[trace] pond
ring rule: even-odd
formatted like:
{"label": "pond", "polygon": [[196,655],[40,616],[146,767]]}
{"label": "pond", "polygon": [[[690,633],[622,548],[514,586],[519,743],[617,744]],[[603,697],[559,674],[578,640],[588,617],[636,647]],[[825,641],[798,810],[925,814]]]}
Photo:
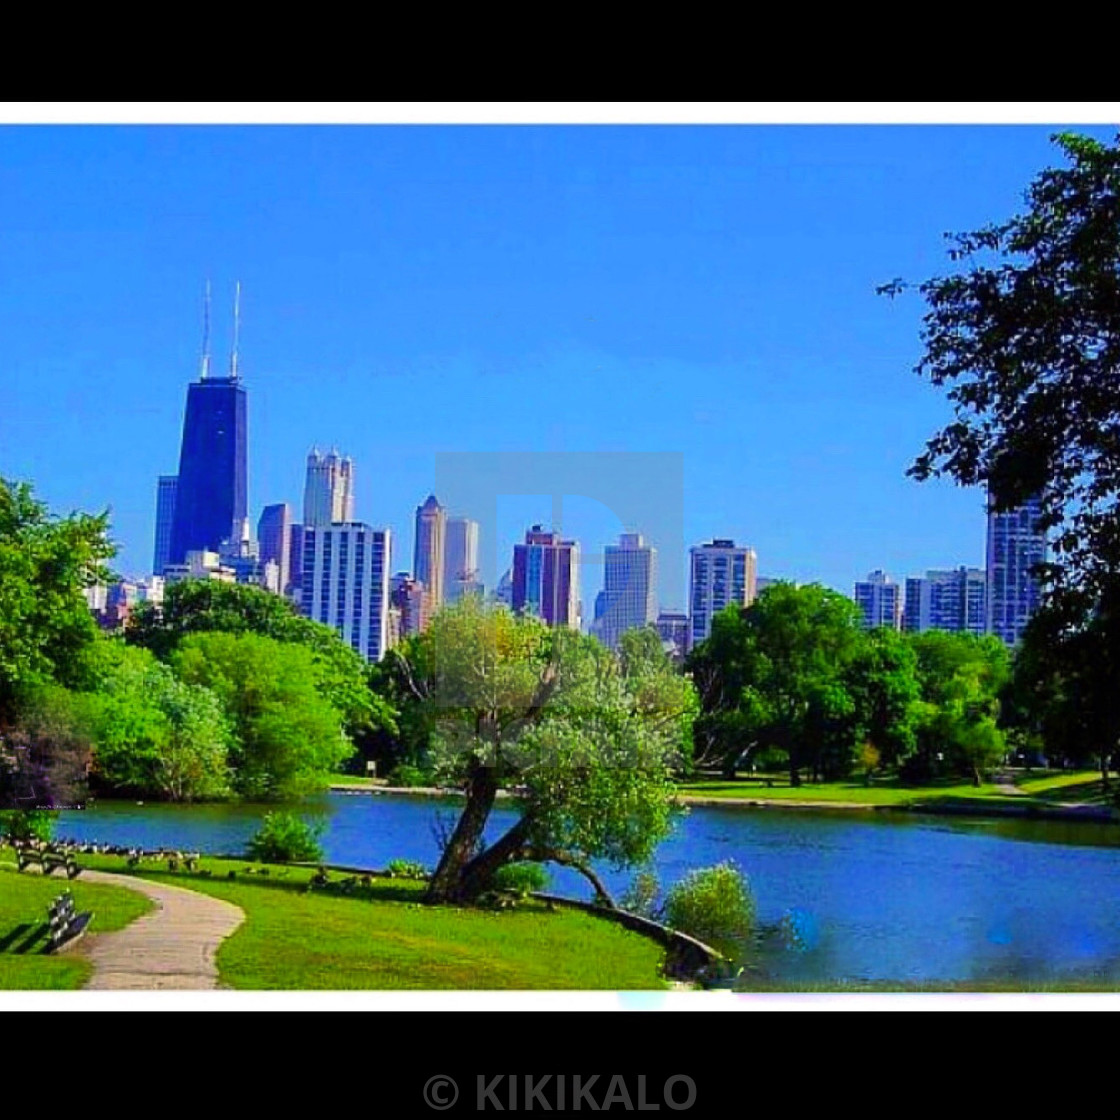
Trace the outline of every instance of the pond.
{"label": "pond", "polygon": [[[733,859],[749,876],[762,924],[799,931],[795,943],[780,948],[774,938],[752,964],[756,974],[770,981],[808,983],[850,981],[1008,981],[1022,985],[1080,980],[1120,986],[1120,826],[1102,824],[948,818],[887,813],[695,807],[678,823],[674,836],[659,848],[653,867],[665,887],[691,869]],[[462,802],[408,796],[331,793],[302,804],[299,811],[326,819],[324,846],[330,863],[380,868],[395,856],[435,864],[439,822],[450,824]],[[188,806],[100,802],[81,812],[64,813],[57,832],[64,837],[149,847],[170,846],[238,854],[270,807],[253,805]],[[553,870],[553,890],[588,897],[588,883],[569,869]],[[515,819],[512,810],[495,811],[487,835],[493,839]],[[633,874],[604,869],[610,888],[622,892]]]}

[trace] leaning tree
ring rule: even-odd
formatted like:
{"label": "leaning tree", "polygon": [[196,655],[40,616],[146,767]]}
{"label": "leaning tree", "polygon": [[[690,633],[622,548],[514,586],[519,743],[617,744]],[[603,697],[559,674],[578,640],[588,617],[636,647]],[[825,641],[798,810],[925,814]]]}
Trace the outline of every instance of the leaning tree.
{"label": "leaning tree", "polygon": [[[674,810],[672,770],[687,749],[695,702],[691,684],[676,672],[649,635],[628,636],[620,657],[577,631],[550,628],[532,617],[519,617],[470,597],[438,613],[421,639],[390,655],[432,732],[429,755],[442,779],[462,789],[467,800],[445,845],[427,894],[431,902],[471,902],[488,888],[497,869],[509,862],[540,861],[573,867],[590,880],[601,902],[614,903],[591,862],[597,859],[622,867],[644,862],[669,831]],[[501,790],[520,814],[508,831],[487,845],[483,834]]]}

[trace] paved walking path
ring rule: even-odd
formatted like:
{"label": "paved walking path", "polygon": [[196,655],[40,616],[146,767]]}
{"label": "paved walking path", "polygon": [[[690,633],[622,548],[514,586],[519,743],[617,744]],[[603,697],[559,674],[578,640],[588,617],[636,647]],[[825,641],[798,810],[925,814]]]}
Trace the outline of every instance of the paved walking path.
{"label": "paved walking path", "polygon": [[219,988],[215,958],[218,945],[244,922],[244,911],[231,903],[176,886],[146,880],[132,876],[85,870],[80,878],[85,881],[121,886],[143,893],[155,903],[155,908],[120,931],[88,936],[84,952],[94,966],[94,974],[85,988],[103,990],[202,990]]}

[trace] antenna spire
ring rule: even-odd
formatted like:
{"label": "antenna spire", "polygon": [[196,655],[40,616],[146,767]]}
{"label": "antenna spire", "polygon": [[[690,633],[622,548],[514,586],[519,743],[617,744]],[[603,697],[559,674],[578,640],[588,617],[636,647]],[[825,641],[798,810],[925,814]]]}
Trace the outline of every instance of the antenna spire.
{"label": "antenna spire", "polygon": [[231,379],[236,381],[239,377],[238,363],[239,352],[240,311],[241,289],[239,280],[235,287],[233,346],[231,355],[230,374]]}
{"label": "antenna spire", "polygon": [[205,287],[203,344],[200,371],[200,380],[206,380],[210,372],[210,321],[211,299],[211,284],[208,277]]}

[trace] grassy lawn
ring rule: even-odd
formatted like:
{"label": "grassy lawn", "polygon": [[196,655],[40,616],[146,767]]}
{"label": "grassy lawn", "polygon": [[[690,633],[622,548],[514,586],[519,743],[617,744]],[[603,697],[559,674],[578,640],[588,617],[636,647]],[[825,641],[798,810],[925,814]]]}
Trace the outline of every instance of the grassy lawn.
{"label": "grassy lawn", "polygon": [[682,783],[679,788],[682,795],[718,799],[747,799],[756,801],[842,803],[876,806],[916,807],[964,801],[1045,808],[1060,804],[1107,804],[1096,771],[1058,772],[1050,774],[1034,770],[1029,774],[1021,772],[1014,777],[1015,793],[990,783],[976,787],[966,782],[936,783],[919,787],[902,785],[897,779],[879,778],[868,787],[862,780],[803,784],[798,787],[789,786],[788,775],[765,775],[731,781],[714,779]]}
{"label": "grassy lawn", "polygon": [[336,773],[331,775],[329,783],[333,786],[346,786],[358,788],[369,788],[387,784],[385,779],[353,774]]}
{"label": "grassy lawn", "polygon": [[80,988],[90,974],[91,965],[72,951],[64,951],[57,955],[45,955],[48,906],[67,887],[72,890],[77,911],[93,910],[94,916],[87,931],[94,933],[120,929],[150,909],[150,901],[135,892],[122,888],[42,876],[35,873],[17,873],[14,863],[5,863],[12,856],[9,849],[0,848],[0,990],[73,989]]}
{"label": "grassy lawn", "polygon": [[[260,869],[263,865],[205,858],[199,866],[203,874],[139,868],[136,873],[231,901],[246,911],[246,921],[219,949],[217,961],[222,982],[237,989],[660,989],[667,986],[660,974],[664,950],[652,940],[582,912],[530,903],[502,912],[425,906],[419,901],[425,884],[403,880],[375,879],[369,888],[358,887],[351,896],[305,891],[310,869],[270,867],[268,878],[244,873],[246,868]],[[89,865],[116,872],[126,870],[122,857],[80,857]]]}

